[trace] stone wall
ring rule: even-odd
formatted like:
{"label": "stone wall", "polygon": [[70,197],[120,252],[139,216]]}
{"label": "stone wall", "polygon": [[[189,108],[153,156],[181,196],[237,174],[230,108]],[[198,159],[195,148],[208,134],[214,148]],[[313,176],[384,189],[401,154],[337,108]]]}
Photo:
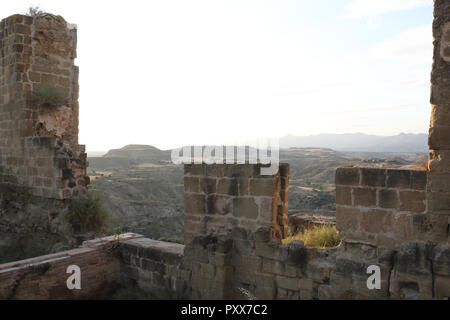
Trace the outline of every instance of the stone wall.
{"label": "stone wall", "polygon": [[[104,298],[118,287],[120,270],[120,253],[119,249],[124,241],[141,236],[133,234],[124,234],[119,236],[115,236],[92,240],[84,242],[81,247],[74,249],[57,253],[4,264],[0,264],[0,299],[34,299],[42,300]],[[77,265],[81,271],[81,289],[68,290],[67,281],[71,274],[67,272],[67,268],[72,265]]]}
{"label": "stone wall", "polygon": [[[265,213],[266,221],[255,219],[252,224],[234,221],[232,206],[228,212],[227,228],[209,228],[207,219],[202,229],[189,230],[190,225],[185,223],[186,233],[193,234],[186,242],[183,267],[191,272],[190,288],[193,299],[246,299],[250,298],[267,299],[440,299],[448,297],[450,288],[448,284],[450,269],[449,259],[450,249],[446,242],[447,230],[427,219],[427,195],[428,173],[423,171],[350,167],[336,170],[337,213],[336,222],[343,240],[339,247],[326,249],[305,247],[302,242],[295,241],[287,245],[281,245],[278,237],[273,237],[273,219],[279,211],[272,207],[272,215]],[[192,175],[192,165],[187,165],[185,185],[188,213],[191,213],[191,193],[202,195],[197,203],[199,220],[212,214],[204,209],[208,202],[208,195],[199,192],[202,178],[209,177],[208,169],[220,173],[233,172],[232,181],[245,181],[249,179],[262,179],[256,175],[250,176],[249,172],[255,172],[255,166],[223,165],[213,167],[196,165],[196,174]],[[367,287],[368,267],[373,265],[381,268],[381,288],[372,290]],[[279,188],[267,184],[268,190],[265,196],[272,195],[268,202],[277,203]],[[239,190],[221,193],[227,197],[233,197]],[[249,191],[248,197],[262,197],[259,193]],[[278,174],[272,177],[263,177],[269,181],[280,179]],[[210,207],[215,208],[216,202],[210,202]],[[185,219],[191,219],[191,214],[187,214]],[[284,187],[288,189],[288,180]]]}
{"label": "stone wall", "polygon": [[[450,291],[448,275],[450,270],[447,220],[442,221],[429,218],[427,185],[429,185],[429,171],[415,170],[346,167],[337,169],[335,177],[336,187],[336,217],[337,227],[343,240],[341,252],[337,257],[330,279],[331,285],[327,297],[350,298],[371,297],[360,290],[364,290],[366,278],[364,271],[370,264],[380,266],[382,278],[382,291],[373,290],[374,298],[378,294],[378,298],[413,299],[447,298]],[[445,276],[437,275],[444,270]]]}
{"label": "stone wall", "polygon": [[184,269],[183,265],[184,245],[173,243],[158,241],[141,237],[136,237],[122,243],[120,250],[121,261],[120,276],[120,284],[125,287],[139,287],[153,293],[157,298],[175,299],[190,298],[190,288],[189,284],[191,271]]}
{"label": "stone wall", "polygon": [[287,235],[288,229],[288,219],[287,215],[288,201],[289,164],[281,164],[277,174],[270,176],[264,176],[260,174],[261,165],[239,164],[208,165],[202,164],[185,164],[184,184],[185,202],[185,243],[189,243],[195,235],[222,234],[228,234],[235,226],[254,231],[261,226],[267,226],[271,228],[271,238],[281,239]]}
{"label": "stone wall", "polygon": [[434,45],[433,65],[431,76],[431,98],[432,110],[429,137],[429,146],[430,150],[429,163],[429,176],[427,188],[428,193],[427,204],[428,211],[427,218],[442,229],[447,228],[447,237],[448,235],[448,226],[450,222],[450,2],[443,0],[435,0],[433,31]]}
{"label": "stone wall", "polygon": [[[76,28],[65,21],[62,17],[47,14],[35,17],[16,15],[3,19],[0,23],[0,179],[2,219],[0,226],[1,239],[0,246],[4,251],[14,251],[20,256],[27,256],[53,251],[56,243],[70,245],[70,228],[62,217],[68,205],[68,199],[85,192],[89,179],[86,175],[87,160],[84,145],[78,145],[78,69],[74,64],[76,53]],[[43,104],[37,97],[37,93],[56,89],[60,98],[60,105],[50,106]],[[42,243],[44,247],[40,248],[19,243],[26,242]],[[15,239],[13,234],[27,234],[27,239]]]}
{"label": "stone wall", "polygon": [[342,237],[346,240],[357,241],[385,248],[392,248],[404,242],[414,240],[447,240],[447,234],[446,225],[435,225],[433,221],[427,219],[427,171],[421,171],[394,169],[347,167],[348,168],[337,168],[335,181],[336,185],[336,213],[337,227]]}

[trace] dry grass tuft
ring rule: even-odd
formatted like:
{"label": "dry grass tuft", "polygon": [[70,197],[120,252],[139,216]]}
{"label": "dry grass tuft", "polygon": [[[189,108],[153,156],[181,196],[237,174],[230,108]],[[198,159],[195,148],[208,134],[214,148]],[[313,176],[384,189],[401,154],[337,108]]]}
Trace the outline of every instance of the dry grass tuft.
{"label": "dry grass tuft", "polygon": [[297,235],[288,237],[282,240],[282,242],[284,245],[289,243],[295,240],[303,241],[304,245],[307,246],[321,248],[335,247],[340,245],[341,241],[341,238],[338,231],[335,226],[325,225],[323,226],[316,226],[310,229],[307,229]]}

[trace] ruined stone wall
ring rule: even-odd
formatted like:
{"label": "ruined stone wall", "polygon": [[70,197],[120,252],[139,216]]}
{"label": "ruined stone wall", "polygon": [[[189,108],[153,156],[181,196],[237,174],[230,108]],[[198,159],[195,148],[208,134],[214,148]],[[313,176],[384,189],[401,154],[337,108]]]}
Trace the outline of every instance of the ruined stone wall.
{"label": "ruined stone wall", "polygon": [[[81,299],[104,298],[111,293],[119,286],[120,272],[120,245],[126,241],[140,236],[132,233],[86,241],[81,247],[74,249],[57,253],[4,264],[0,264],[0,299],[13,299],[22,300],[26,299],[41,300]],[[73,264],[80,268],[81,289],[70,290],[67,286],[67,280],[72,274],[67,272],[67,268]]]}
{"label": "ruined stone wall", "polygon": [[[450,2],[443,0],[435,0],[433,29],[434,47],[433,64],[431,76],[431,98],[432,110],[429,137],[429,147],[431,151],[429,158],[429,176],[427,190],[429,194],[427,201],[428,212],[427,217],[442,229],[447,228],[447,237],[448,235],[448,226],[450,222]],[[443,234],[441,238],[446,238]]]}
{"label": "ruined stone wall", "polygon": [[[1,182],[30,187],[31,194],[48,198],[63,199],[70,198],[77,184],[83,187],[85,183],[86,168],[84,146],[78,146],[78,69],[74,64],[76,53],[76,29],[67,24],[63,18],[50,15],[32,17],[15,15],[0,21],[1,60],[0,79],[1,86],[0,123],[1,131],[0,148],[2,175]],[[64,99],[60,106],[43,106],[32,98],[42,88],[58,88]]]}
{"label": "ruined stone wall", "polygon": [[183,263],[184,245],[173,243],[158,241],[142,237],[137,237],[123,242],[120,248],[121,266],[120,270],[119,283],[124,287],[133,288],[138,287],[151,293],[157,298],[164,299],[186,299],[190,298],[190,284],[189,286],[191,271],[185,269]]}
{"label": "ruined stone wall", "polygon": [[[281,246],[279,241],[288,235],[288,205],[289,165],[281,164],[277,173],[272,176],[260,176],[261,165],[215,165],[185,165],[185,239],[184,268],[191,271],[190,280],[191,298],[196,299],[247,299],[253,297],[260,299],[317,299],[319,295],[319,286],[329,282],[331,267],[327,259],[329,252],[305,247],[300,243],[289,246]],[[310,259],[315,259],[314,263],[308,264]]]}
{"label": "ruined stone wall", "polygon": [[245,229],[254,231],[261,226],[267,226],[271,228],[272,238],[282,239],[287,235],[288,229],[287,213],[288,201],[289,165],[281,163],[279,172],[271,176],[264,176],[260,174],[261,165],[244,165],[238,164],[220,165],[190,164],[185,166],[184,186],[185,198],[185,243],[189,243],[195,235],[222,234],[227,234],[235,227],[241,227]]}
{"label": "ruined stone wall", "polygon": [[380,247],[393,248],[404,242],[414,240],[446,240],[446,226],[435,225],[431,220],[427,219],[427,194],[426,190],[428,171],[348,167],[337,169],[335,178],[336,188],[336,213],[337,227],[342,237],[347,241],[356,241]]}
{"label": "ruined stone wall", "polygon": [[[387,299],[444,299],[450,294],[450,247],[447,242],[447,221],[443,222],[429,217],[428,198],[429,172],[416,170],[346,167],[337,169],[335,174],[336,190],[336,223],[343,242],[330,277],[330,286],[324,292],[330,298],[356,298],[367,297]],[[370,264],[381,267],[382,290],[365,290],[367,277],[364,272]]]}
{"label": "ruined stone wall", "polygon": [[[186,246],[153,240],[134,234],[127,234],[87,241],[79,248],[50,255],[0,265],[0,299],[79,299],[90,298],[101,299],[112,296],[117,288],[143,289],[152,294],[154,298],[197,299],[272,299],[295,300],[326,299],[444,299],[450,296],[450,248],[444,244],[434,246],[421,242],[407,242],[394,249],[385,249],[353,242],[345,242],[339,247],[322,250],[304,246],[302,242],[296,241],[284,246],[270,240],[270,230],[263,227],[254,232],[239,228],[233,229],[233,233],[227,236],[197,236]],[[366,269],[371,265],[381,266],[381,290],[368,290]],[[66,281],[69,276],[66,272],[69,265],[78,265],[81,269],[81,290],[71,290],[67,288]]]}
{"label": "ruined stone wall", "polygon": [[[35,17],[16,15],[3,19],[0,24],[0,195],[2,214],[0,229],[2,235],[1,250],[11,252],[2,256],[29,256],[34,252],[38,254],[49,252],[54,244],[60,242],[69,243],[70,228],[61,217],[71,197],[85,192],[89,179],[86,175],[86,154],[83,146],[78,144],[78,69],[74,64],[76,53],[76,28],[65,22],[63,18],[47,14]],[[59,97],[57,104],[50,106],[42,102],[42,92],[51,98]],[[13,234],[22,235],[22,239],[14,238]],[[37,248],[37,243],[43,244],[45,248]],[[42,237],[35,238],[39,232]]]}
{"label": "ruined stone wall", "polygon": [[[427,219],[427,171],[367,168],[340,168],[336,171],[337,213],[336,222],[343,240],[341,246],[322,250],[305,246],[302,242],[295,241],[287,245],[281,245],[273,229],[279,227],[276,217],[284,204],[278,201],[281,188],[277,186],[282,170],[272,177],[260,177],[254,174],[256,167],[251,165],[187,165],[185,181],[186,220],[190,221],[194,215],[197,220],[194,224],[185,223],[187,235],[183,267],[190,271],[190,287],[192,299],[245,299],[251,297],[263,299],[442,299],[449,296],[450,248],[446,242],[447,232],[441,225]],[[241,184],[250,187],[245,195],[257,204],[260,196],[269,203],[277,203],[261,215],[260,207],[253,212],[247,207],[243,208],[245,220],[239,220],[234,213],[235,207],[230,205],[225,212],[226,219],[215,220],[208,208],[216,208],[225,199],[236,199]],[[381,289],[371,290],[367,286],[367,268],[373,265],[381,268]],[[212,170],[220,175],[215,180],[213,196],[201,191],[202,179],[210,179]],[[217,199],[217,185],[225,176],[225,181],[236,181],[237,190],[228,187]],[[263,196],[252,187],[252,179],[265,179],[267,191]],[[192,203],[192,195],[198,196],[197,201]],[[288,189],[288,179],[285,180],[284,189]],[[249,214],[254,220],[248,219]]]}

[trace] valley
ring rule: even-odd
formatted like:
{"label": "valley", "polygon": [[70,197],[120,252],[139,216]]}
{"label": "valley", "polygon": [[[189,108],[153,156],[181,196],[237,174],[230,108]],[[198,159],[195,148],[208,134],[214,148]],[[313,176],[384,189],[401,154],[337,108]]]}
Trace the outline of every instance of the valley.
{"label": "valley", "polygon": [[[151,238],[182,242],[183,236],[183,166],[170,163],[170,151],[160,150],[152,146],[140,145],[129,145],[120,149],[112,150],[100,157],[89,157],[88,174],[91,180],[90,189],[98,191],[104,195],[106,205],[112,217],[111,228],[113,232],[135,232]],[[289,210],[289,214],[304,213],[327,215],[335,215],[334,169],[338,167],[352,165],[377,166],[417,166],[426,161],[428,155],[420,153],[341,152],[323,148],[293,148],[280,150],[280,161],[290,163]]]}

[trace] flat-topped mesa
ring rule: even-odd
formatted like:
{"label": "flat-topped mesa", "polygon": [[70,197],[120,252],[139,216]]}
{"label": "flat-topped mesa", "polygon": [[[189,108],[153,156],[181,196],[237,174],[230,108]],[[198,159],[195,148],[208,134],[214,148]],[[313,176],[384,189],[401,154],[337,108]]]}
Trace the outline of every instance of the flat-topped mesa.
{"label": "flat-topped mesa", "polygon": [[87,184],[86,169],[87,164],[84,146],[78,144],[78,68],[73,64],[76,57],[77,29],[68,23],[61,17],[48,14],[33,16],[13,15],[0,22],[0,81],[1,85],[0,100],[0,164],[2,171],[0,183],[27,187],[33,195],[47,198],[67,199],[80,192],[84,192]]}

